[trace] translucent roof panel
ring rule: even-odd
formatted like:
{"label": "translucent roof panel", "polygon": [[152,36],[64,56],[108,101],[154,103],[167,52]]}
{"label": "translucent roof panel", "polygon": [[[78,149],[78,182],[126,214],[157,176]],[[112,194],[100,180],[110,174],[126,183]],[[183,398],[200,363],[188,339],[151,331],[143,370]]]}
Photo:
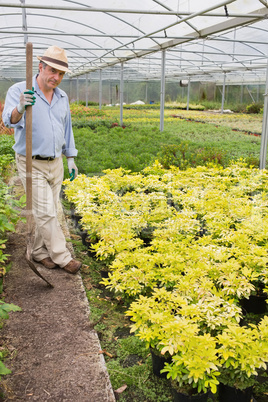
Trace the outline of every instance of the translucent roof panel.
{"label": "translucent roof panel", "polygon": [[25,45],[27,41],[33,42],[34,64],[37,71],[38,61],[36,56],[42,55],[47,46],[55,45],[65,48],[73,76],[79,76],[122,63],[133,79],[143,79],[155,79],[161,76],[161,58],[162,50],[166,50],[166,77],[191,77],[195,79],[204,75],[218,79],[222,73],[232,73],[234,78],[236,70],[239,81],[243,72],[253,80],[265,77],[268,49],[268,0],[231,0],[227,1],[209,0],[108,0],[82,0],[78,1],[66,0],[48,0],[42,4],[39,0],[10,0],[5,2],[1,0],[0,5],[0,77],[8,78],[25,77]]}

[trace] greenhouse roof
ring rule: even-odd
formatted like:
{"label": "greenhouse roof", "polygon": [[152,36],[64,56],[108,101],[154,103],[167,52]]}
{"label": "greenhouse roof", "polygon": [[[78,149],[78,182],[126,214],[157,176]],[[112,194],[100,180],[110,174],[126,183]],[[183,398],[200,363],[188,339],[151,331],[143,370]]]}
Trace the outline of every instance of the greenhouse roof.
{"label": "greenhouse roof", "polygon": [[137,0],[133,1],[113,0],[108,1],[84,0],[49,0],[42,2],[35,0],[0,0],[0,79],[25,78],[25,47],[27,42],[33,43],[34,68],[38,69],[38,61],[36,57],[42,55],[47,46],[56,45],[64,48],[67,54],[72,77],[80,76],[102,70],[105,78],[119,78],[120,66],[124,62],[124,70],[128,80],[144,80],[159,79],[161,75],[162,56],[165,52],[165,75],[168,80],[177,77],[181,79],[222,81],[225,75],[230,82],[264,82],[266,77],[268,46],[268,0],[230,0],[226,1],[208,0]]}

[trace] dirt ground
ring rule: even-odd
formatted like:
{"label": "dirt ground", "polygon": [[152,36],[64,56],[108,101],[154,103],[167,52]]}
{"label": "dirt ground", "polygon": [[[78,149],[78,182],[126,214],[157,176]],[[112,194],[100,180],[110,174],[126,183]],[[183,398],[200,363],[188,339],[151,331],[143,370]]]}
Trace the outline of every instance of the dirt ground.
{"label": "dirt ground", "polygon": [[[12,370],[12,374],[2,377],[0,388],[4,396],[0,401],[49,401],[62,402],[66,401],[87,402],[111,402],[115,401],[114,395],[106,368],[98,337],[90,322],[90,310],[80,274],[71,275],[60,269],[48,270],[37,264],[38,269],[43,276],[55,286],[51,288],[30,269],[25,257],[27,235],[26,230],[26,224],[19,222],[16,233],[10,234],[7,246],[7,253],[11,255],[12,266],[4,281],[4,296],[6,302],[15,304],[21,307],[22,312],[12,312],[1,331],[2,344],[9,349],[10,355],[4,364]],[[68,228],[61,209],[59,216],[67,238]]]}

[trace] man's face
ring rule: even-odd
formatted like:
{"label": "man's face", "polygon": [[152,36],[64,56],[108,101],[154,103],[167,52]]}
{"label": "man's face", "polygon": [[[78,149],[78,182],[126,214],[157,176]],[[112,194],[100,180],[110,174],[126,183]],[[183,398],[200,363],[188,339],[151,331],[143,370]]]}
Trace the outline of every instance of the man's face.
{"label": "man's face", "polygon": [[43,84],[46,89],[53,89],[57,87],[60,84],[65,73],[64,71],[58,70],[48,65],[44,66],[41,62],[39,68],[39,76],[42,81]]}

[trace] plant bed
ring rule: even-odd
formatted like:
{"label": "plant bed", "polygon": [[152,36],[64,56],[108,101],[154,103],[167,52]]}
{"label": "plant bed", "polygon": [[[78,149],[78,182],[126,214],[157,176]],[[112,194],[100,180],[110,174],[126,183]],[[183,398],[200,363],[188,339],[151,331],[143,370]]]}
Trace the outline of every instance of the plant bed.
{"label": "plant bed", "polygon": [[[267,209],[263,207],[267,192],[266,184],[267,174],[248,169],[243,163],[226,168],[204,167],[183,171],[176,169],[166,170],[157,162],[140,174],[130,174],[122,169],[107,172],[102,177],[94,178],[78,177],[68,190],[70,198],[74,201],[79,212],[85,211],[82,220],[89,230],[93,230],[100,239],[94,247],[97,253],[97,260],[109,266],[111,273],[108,279],[101,282],[111,291],[110,302],[122,307],[122,312],[129,304],[127,313],[134,322],[132,329],[140,340],[164,353],[169,352],[174,361],[163,370],[180,382],[185,378],[198,388],[198,392],[205,392],[211,385],[213,394],[217,392],[218,376],[225,375],[230,380],[229,369],[238,364],[239,369],[235,373],[235,382],[248,384],[247,376],[253,381],[257,369],[266,367],[267,355],[267,337],[265,333],[266,321],[260,322],[261,327],[252,326],[248,314],[245,321],[248,328],[239,326],[242,316],[239,300],[249,297],[255,290],[254,281],[260,278],[266,280],[266,232],[257,230],[252,221],[253,207],[256,221],[267,222]],[[149,246],[145,247],[138,237],[145,227],[155,227]],[[97,329],[103,343],[107,335],[103,330],[110,319],[110,312],[98,321]],[[238,349],[234,351],[233,360],[227,361],[229,344],[233,335],[238,337]],[[117,362],[113,353],[109,351],[112,356],[108,362],[118,373],[121,361]],[[252,364],[244,369],[245,363],[243,359],[237,363],[236,358],[246,351],[246,362],[252,359]],[[209,345],[214,347],[207,351],[212,361],[204,359],[205,348]],[[171,193],[174,204],[180,205],[179,210],[169,203]],[[187,343],[190,356],[187,363],[185,348]],[[204,341],[200,357],[196,350],[201,346]],[[249,342],[250,335],[256,337],[255,341]],[[108,299],[99,293],[99,299]],[[181,344],[183,334],[185,342]],[[140,364],[147,364],[146,359]]]}

